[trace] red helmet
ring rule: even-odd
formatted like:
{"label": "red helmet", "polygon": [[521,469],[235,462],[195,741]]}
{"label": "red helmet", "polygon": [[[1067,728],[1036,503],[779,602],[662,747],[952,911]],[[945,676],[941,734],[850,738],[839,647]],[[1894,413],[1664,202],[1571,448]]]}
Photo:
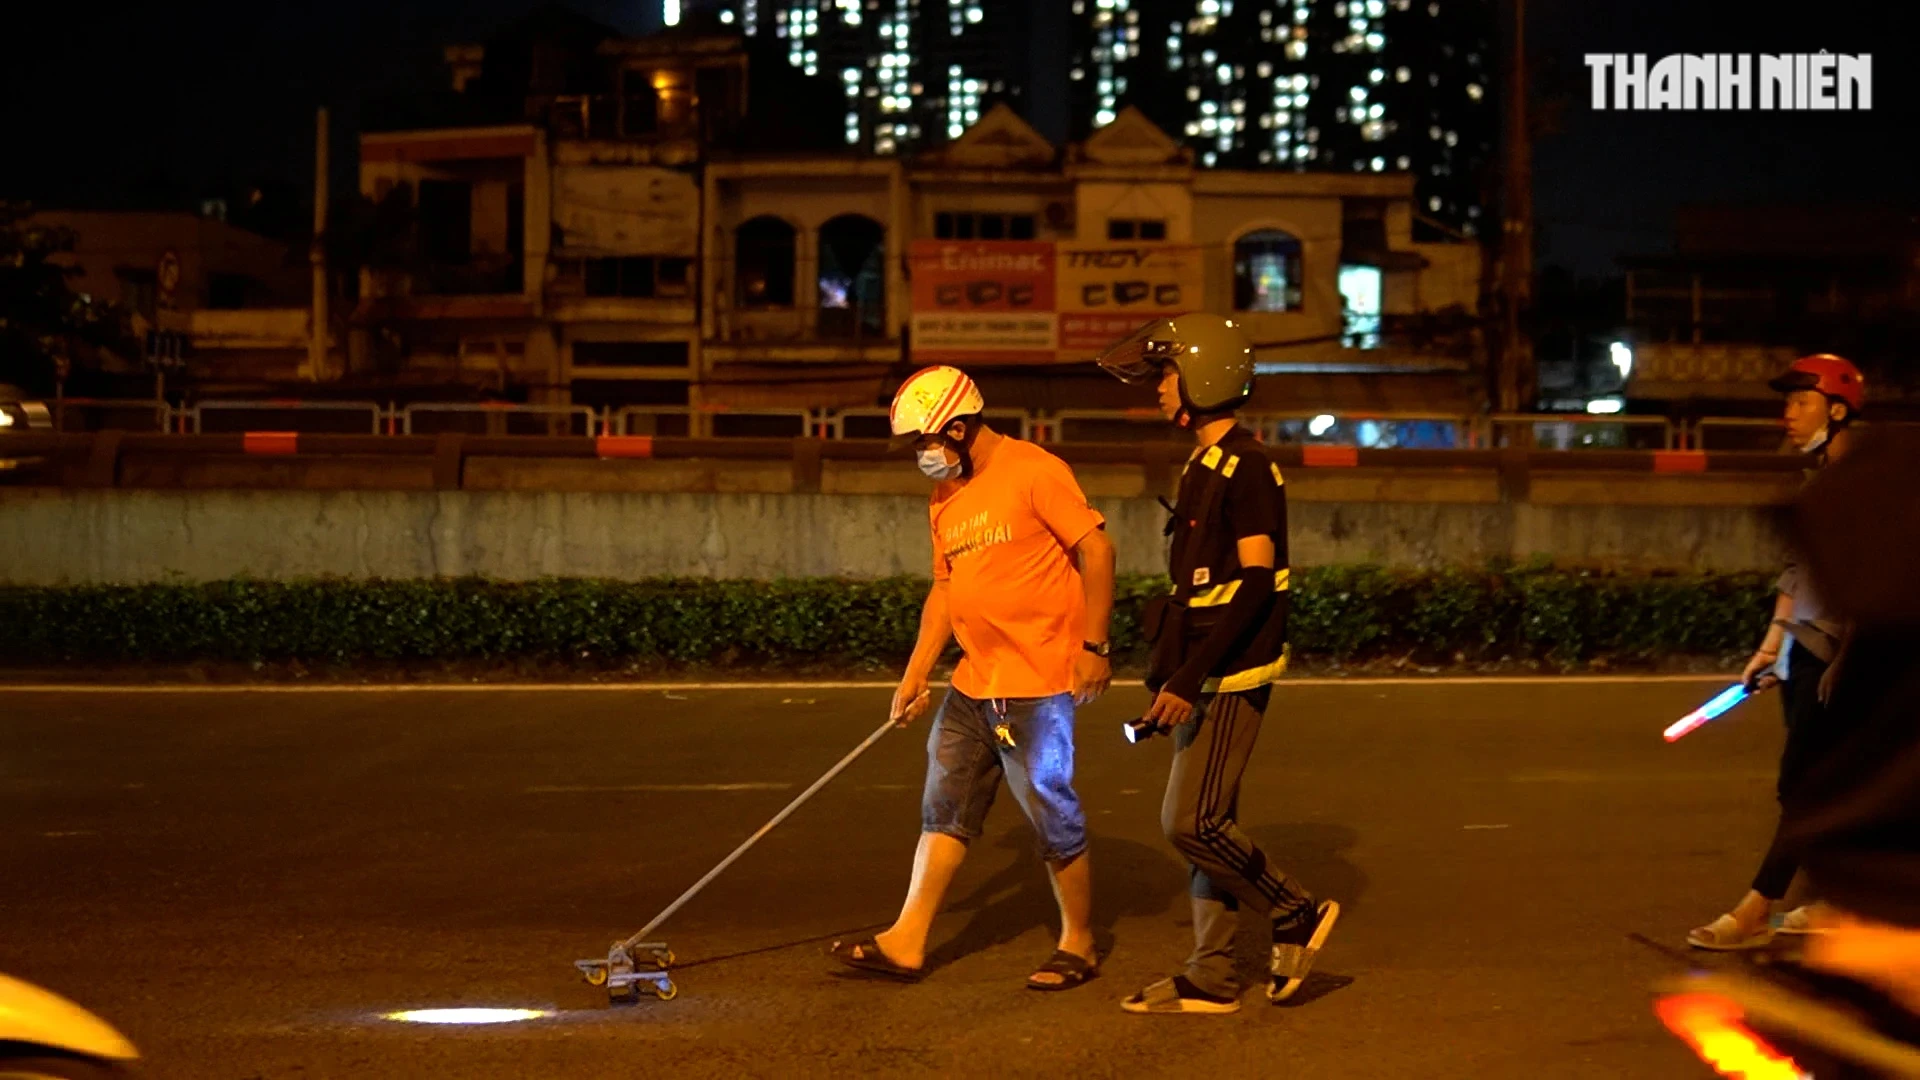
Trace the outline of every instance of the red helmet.
{"label": "red helmet", "polygon": [[1858,368],[1846,359],[1833,354],[1816,354],[1801,358],[1793,363],[1786,373],[1770,381],[1769,386],[1776,391],[1787,393],[1802,390],[1815,390],[1829,397],[1846,403],[1855,415],[1863,410],[1865,398],[1865,380]]}

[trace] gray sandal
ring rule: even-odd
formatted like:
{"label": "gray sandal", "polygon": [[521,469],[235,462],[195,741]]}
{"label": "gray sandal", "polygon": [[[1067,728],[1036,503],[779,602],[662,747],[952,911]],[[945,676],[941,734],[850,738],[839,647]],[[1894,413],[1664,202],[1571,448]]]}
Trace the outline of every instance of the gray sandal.
{"label": "gray sandal", "polygon": [[1743,934],[1738,921],[1730,914],[1723,914],[1709,924],[1693,929],[1687,936],[1687,943],[1697,949],[1726,952],[1760,949],[1770,945],[1776,932],[1770,925],[1750,934]]}
{"label": "gray sandal", "polygon": [[1137,1014],[1179,1014],[1222,1015],[1237,1012],[1241,1003],[1235,998],[1219,998],[1201,991],[1182,976],[1174,976],[1151,984],[1123,1001],[1120,1005],[1124,1011]]}
{"label": "gray sandal", "polygon": [[1275,943],[1272,948],[1271,972],[1272,978],[1268,988],[1268,998],[1275,1003],[1284,1002],[1293,996],[1304,983],[1311,970],[1319,952],[1330,935],[1340,915],[1340,906],[1335,900],[1322,901],[1316,911],[1316,922],[1313,932],[1305,945]]}

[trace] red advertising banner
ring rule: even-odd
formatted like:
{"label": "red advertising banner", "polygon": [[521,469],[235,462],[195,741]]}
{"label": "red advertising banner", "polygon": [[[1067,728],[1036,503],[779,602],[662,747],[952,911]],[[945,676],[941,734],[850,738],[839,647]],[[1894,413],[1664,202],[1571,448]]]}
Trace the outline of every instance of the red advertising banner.
{"label": "red advertising banner", "polygon": [[1052,362],[1058,345],[1054,244],[1043,242],[956,241],[914,241],[909,254],[912,291],[911,341],[913,359],[926,362]]}

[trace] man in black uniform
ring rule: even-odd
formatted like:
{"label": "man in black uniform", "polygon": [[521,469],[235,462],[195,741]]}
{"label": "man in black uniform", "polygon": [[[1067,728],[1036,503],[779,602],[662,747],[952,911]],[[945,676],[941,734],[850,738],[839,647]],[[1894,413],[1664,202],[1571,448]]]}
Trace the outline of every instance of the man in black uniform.
{"label": "man in black uniform", "polygon": [[1156,697],[1141,723],[1149,730],[1172,730],[1175,752],[1161,822],[1174,847],[1190,862],[1195,946],[1181,974],[1151,984],[1123,1002],[1124,1010],[1140,1013],[1231,1013],[1240,1008],[1232,945],[1240,910],[1271,919],[1274,941],[1268,998],[1282,1002],[1298,991],[1339,915],[1337,903],[1315,900],[1269,860],[1236,823],[1240,781],[1255,745],[1274,679],[1285,669],[1289,579],[1283,477],[1258,440],[1233,417],[1253,391],[1252,345],[1231,320],[1196,313],[1150,324],[1101,356],[1100,365],[1126,382],[1157,385],[1164,415],[1195,434],[1199,446],[1185,468],[1169,526],[1172,593],[1153,602],[1145,629],[1153,647],[1146,686]]}

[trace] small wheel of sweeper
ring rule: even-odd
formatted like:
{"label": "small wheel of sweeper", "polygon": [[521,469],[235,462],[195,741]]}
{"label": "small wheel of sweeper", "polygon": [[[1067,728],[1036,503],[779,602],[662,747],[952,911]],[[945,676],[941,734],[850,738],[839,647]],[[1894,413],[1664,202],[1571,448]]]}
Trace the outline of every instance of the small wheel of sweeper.
{"label": "small wheel of sweeper", "polygon": [[677,997],[678,991],[676,984],[669,980],[655,989],[655,995],[659,1001],[669,1001]]}
{"label": "small wheel of sweeper", "polygon": [[607,985],[609,973],[605,964],[585,969],[584,974],[585,979],[588,984],[597,987]]}
{"label": "small wheel of sweeper", "polygon": [[668,968],[672,966],[675,960],[674,954],[670,949],[655,951],[652,955],[654,960],[659,967],[664,968]]}

